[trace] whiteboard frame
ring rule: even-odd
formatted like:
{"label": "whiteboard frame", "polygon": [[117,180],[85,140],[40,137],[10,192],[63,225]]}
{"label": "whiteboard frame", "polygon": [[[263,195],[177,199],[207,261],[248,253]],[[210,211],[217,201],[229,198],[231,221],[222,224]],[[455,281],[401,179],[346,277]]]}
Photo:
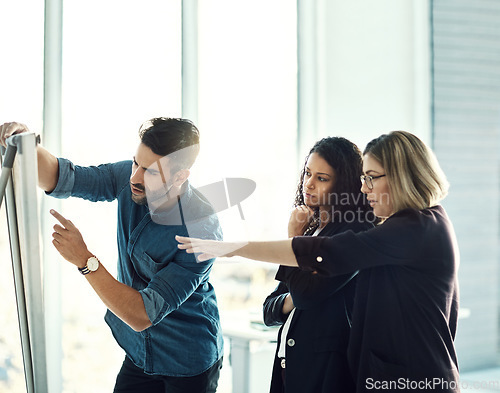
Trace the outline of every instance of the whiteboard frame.
{"label": "whiteboard frame", "polygon": [[44,393],[48,391],[46,360],[47,362],[42,277],[42,268],[40,248],[40,230],[37,191],[37,156],[36,152],[37,136],[33,133],[23,133],[12,137],[7,140],[8,145],[17,146],[17,152],[12,173],[12,177],[9,181],[6,197],[6,206],[8,214],[9,234],[11,241],[11,251],[19,321],[26,383],[28,393]]}

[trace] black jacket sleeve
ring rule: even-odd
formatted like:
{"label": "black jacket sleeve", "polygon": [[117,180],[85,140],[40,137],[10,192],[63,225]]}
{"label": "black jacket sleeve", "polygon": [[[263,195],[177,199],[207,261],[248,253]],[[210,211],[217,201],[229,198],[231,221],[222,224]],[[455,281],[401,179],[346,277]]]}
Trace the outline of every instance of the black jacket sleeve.
{"label": "black jacket sleeve", "polygon": [[263,306],[263,318],[265,325],[270,326],[277,326],[282,325],[286,320],[289,314],[284,314],[282,311],[283,304],[285,299],[289,292],[288,288],[285,283],[280,282],[276,289],[265,299]]}

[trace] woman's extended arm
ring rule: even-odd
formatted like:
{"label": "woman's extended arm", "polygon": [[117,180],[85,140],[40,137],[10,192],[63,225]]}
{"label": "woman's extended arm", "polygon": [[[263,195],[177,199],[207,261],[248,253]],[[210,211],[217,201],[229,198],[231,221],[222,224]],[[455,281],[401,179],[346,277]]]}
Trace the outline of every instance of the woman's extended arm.
{"label": "woman's extended arm", "polygon": [[298,267],[298,265],[292,247],[292,239],[276,241],[246,242],[232,242],[218,241],[176,236],[176,239],[179,243],[178,247],[185,250],[189,253],[201,253],[196,259],[203,261],[217,257],[225,257],[240,256],[246,258],[288,266]]}

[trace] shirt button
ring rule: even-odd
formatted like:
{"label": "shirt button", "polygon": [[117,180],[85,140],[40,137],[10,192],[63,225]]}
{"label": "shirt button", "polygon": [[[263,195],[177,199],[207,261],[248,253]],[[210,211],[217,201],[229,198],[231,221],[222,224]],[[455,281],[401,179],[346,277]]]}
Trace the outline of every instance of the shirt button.
{"label": "shirt button", "polygon": [[287,341],[287,345],[291,347],[293,347],[295,344],[295,340],[293,339],[288,339]]}
{"label": "shirt button", "polygon": [[321,263],[323,260],[324,259],[320,256],[319,255],[316,259],[318,263]]}

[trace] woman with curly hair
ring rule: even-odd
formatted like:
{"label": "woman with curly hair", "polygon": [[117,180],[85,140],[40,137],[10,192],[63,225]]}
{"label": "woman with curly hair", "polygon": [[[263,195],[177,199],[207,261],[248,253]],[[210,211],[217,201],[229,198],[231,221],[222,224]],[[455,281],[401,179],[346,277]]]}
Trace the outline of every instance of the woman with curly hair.
{"label": "woman with curly hair", "polygon": [[[355,272],[333,277],[325,277],[293,267],[280,266],[276,275],[279,285],[265,300],[263,308],[265,323],[270,326],[281,325],[273,368],[270,393],[304,393],[355,392],[355,386],[348,367],[347,356],[351,314],[355,288]],[[288,236],[332,236],[348,230],[359,232],[373,227],[367,219],[374,219],[368,212],[366,200],[360,190],[361,184],[359,176],[362,169],[361,151],[351,142],[341,137],[329,137],[318,141],[309,152],[298,183],[294,209],[291,214],[288,226]]]}

